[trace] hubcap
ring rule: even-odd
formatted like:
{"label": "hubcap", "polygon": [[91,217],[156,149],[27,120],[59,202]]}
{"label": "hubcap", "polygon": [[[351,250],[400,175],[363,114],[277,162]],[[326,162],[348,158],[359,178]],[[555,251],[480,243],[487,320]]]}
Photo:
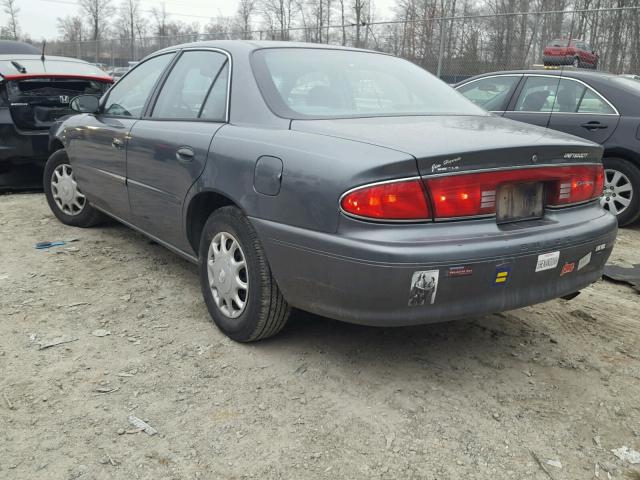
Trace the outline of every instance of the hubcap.
{"label": "hubcap", "polygon": [[51,184],[52,196],[58,207],[65,214],[74,216],[82,212],[86,202],[86,199],[79,189],[73,175],[73,171],[70,165],[63,164],[56,167],[53,172],[51,179]]}
{"label": "hubcap", "polygon": [[601,205],[607,210],[616,215],[618,215],[625,211],[632,201],[634,192],[631,181],[626,175],[619,171],[611,169],[605,169],[605,180],[603,194],[601,198]]}
{"label": "hubcap", "polygon": [[213,237],[208,251],[207,262],[208,279],[213,298],[217,306],[224,315],[230,318],[236,318],[241,315],[245,308],[248,296],[248,273],[244,253],[237,239],[228,232],[219,232]]}

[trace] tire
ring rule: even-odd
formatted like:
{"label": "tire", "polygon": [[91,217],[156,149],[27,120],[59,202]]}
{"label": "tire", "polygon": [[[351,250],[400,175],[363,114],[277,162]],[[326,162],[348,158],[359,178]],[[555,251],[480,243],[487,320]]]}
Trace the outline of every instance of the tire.
{"label": "tire", "polygon": [[617,216],[619,226],[626,226],[635,222],[640,216],[640,169],[629,161],[619,158],[604,158],[603,160],[605,171],[605,186],[603,195],[601,198],[601,203],[605,209]]}
{"label": "tire", "polygon": [[575,57],[572,63],[572,66],[576,68],[581,68],[581,62],[579,57]]}
{"label": "tire", "polygon": [[[282,295],[275,280],[272,275],[262,246],[252,225],[237,207],[227,206],[214,211],[209,217],[203,229],[200,240],[199,257],[199,271],[202,293],[212,320],[220,330],[233,340],[240,342],[250,342],[264,339],[275,335],[286,325],[290,312],[290,307]],[[242,307],[234,300],[228,301],[233,297],[242,301],[244,295],[244,303]],[[244,259],[244,267],[235,267],[234,261],[241,263]],[[243,291],[242,283],[247,286]],[[228,251],[223,251],[223,244]]]}
{"label": "tire", "polygon": [[[58,219],[64,224],[72,226],[86,228],[94,226],[103,220],[104,216],[92,206],[77,186],[69,160],[65,150],[61,149],[51,155],[45,165],[43,177],[43,187],[47,201],[51,210]],[[69,199],[73,197],[77,201],[72,205]],[[59,176],[62,171],[64,180]],[[61,184],[62,180],[66,183]]]}

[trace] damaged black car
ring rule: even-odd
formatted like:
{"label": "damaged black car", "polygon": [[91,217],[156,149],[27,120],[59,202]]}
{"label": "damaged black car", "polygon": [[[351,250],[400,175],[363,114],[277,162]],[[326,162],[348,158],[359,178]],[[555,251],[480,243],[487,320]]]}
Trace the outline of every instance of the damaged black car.
{"label": "damaged black car", "polygon": [[99,98],[112,84],[112,79],[97,67],[81,60],[63,57],[48,56],[31,45],[19,42],[7,41],[0,41],[0,173],[10,170],[14,166],[31,165],[43,166],[49,155],[49,129],[58,118],[74,112],[69,108],[70,99],[80,94],[94,95]]}

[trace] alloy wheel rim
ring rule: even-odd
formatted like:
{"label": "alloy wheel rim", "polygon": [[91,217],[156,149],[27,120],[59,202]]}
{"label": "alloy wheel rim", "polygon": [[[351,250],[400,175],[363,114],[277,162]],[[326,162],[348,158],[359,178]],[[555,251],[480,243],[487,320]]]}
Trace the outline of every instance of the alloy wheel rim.
{"label": "alloy wheel rim", "polygon": [[249,281],[245,255],[237,239],[231,234],[227,232],[219,232],[213,238],[208,249],[207,262],[208,281],[213,298],[219,310],[226,316],[233,319],[239,317],[245,310],[248,298]]}
{"label": "alloy wheel rim", "polygon": [[73,170],[69,164],[61,164],[54,169],[51,178],[51,186],[52,196],[56,204],[61,211],[67,215],[74,216],[81,213],[86,203],[86,197],[80,190],[74,177]]}
{"label": "alloy wheel rim", "polygon": [[601,205],[607,210],[615,215],[619,215],[627,209],[631,202],[634,194],[632,184],[628,176],[618,170],[610,169],[605,169],[605,180],[603,192],[601,199]]}

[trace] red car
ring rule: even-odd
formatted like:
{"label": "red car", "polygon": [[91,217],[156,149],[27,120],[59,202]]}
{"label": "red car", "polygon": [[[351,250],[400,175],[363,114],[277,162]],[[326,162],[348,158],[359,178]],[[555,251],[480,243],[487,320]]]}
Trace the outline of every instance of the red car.
{"label": "red car", "polygon": [[543,61],[545,66],[552,65],[571,65],[577,68],[591,68],[596,69],[599,57],[595,52],[585,41],[574,39],[570,41],[566,39],[555,39],[543,50]]}

